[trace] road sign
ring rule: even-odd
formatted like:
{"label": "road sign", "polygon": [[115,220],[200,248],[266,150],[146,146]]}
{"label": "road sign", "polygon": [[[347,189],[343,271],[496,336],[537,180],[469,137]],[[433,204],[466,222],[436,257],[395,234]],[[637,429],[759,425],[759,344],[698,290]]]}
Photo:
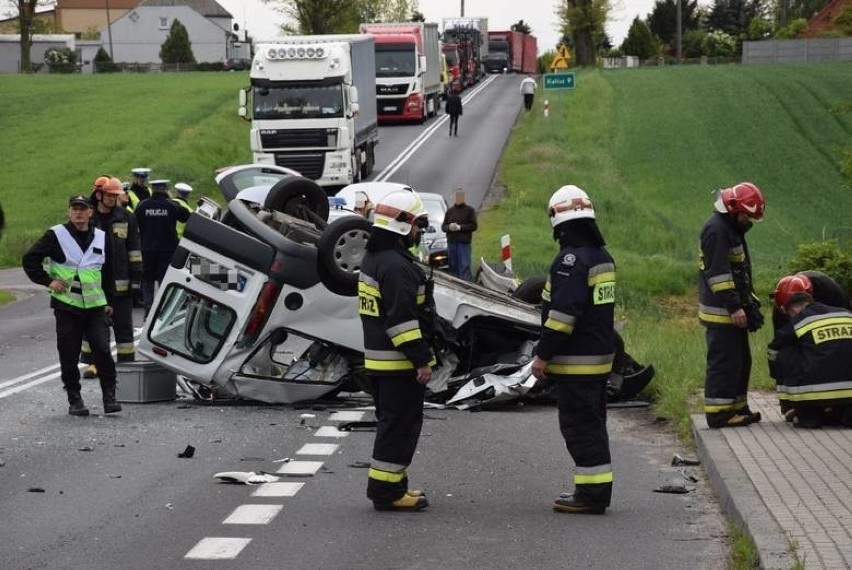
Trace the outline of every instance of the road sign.
{"label": "road sign", "polygon": [[543,81],[544,89],[575,89],[575,76],[574,72],[563,72],[561,73],[548,73],[543,75]]}
{"label": "road sign", "polygon": [[559,45],[557,53],[551,63],[550,67],[551,71],[556,71],[567,70],[570,66],[570,61],[571,57],[569,51],[564,45]]}

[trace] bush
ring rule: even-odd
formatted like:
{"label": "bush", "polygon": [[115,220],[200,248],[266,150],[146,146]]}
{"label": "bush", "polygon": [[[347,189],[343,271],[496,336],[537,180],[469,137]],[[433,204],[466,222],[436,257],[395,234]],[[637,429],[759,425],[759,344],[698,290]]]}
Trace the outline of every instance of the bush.
{"label": "bush", "polygon": [[852,292],[852,259],[847,252],[840,245],[837,239],[817,242],[810,242],[799,245],[795,256],[789,265],[789,272],[794,273],[807,270],[818,270],[832,277],[848,292]]}
{"label": "bush", "polygon": [[119,66],[115,64],[110,56],[103,47],[100,47],[94,59],[94,67],[95,73],[114,73],[120,71]]}
{"label": "bush", "polygon": [[720,30],[714,30],[705,36],[702,42],[702,49],[705,55],[709,57],[715,57],[728,58],[734,56],[737,48],[736,41],[732,36]]}
{"label": "bush", "polygon": [[47,50],[44,55],[45,64],[47,64],[51,73],[72,73],[77,71],[76,61],[77,57],[76,52],[67,47],[58,48],[52,47]]}

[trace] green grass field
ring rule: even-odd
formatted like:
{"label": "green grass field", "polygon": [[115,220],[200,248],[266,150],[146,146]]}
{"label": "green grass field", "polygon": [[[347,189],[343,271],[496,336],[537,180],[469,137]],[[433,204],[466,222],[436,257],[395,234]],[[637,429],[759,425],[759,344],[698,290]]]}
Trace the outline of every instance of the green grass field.
{"label": "green grass field", "polygon": [[[535,111],[520,117],[502,162],[499,179],[506,188],[504,201],[481,216],[480,231],[475,234],[475,256],[498,258],[500,235],[512,235],[515,269],[520,276],[544,274],[556,250],[547,222],[546,203],[553,190],[569,182],[583,187],[596,202],[599,220],[619,267],[619,313],[629,351],[642,362],[653,362],[658,372],[652,385],[658,413],[674,419],[679,435],[688,435],[688,412],[700,410],[695,401],[703,380],[704,340],[695,317],[698,231],[711,212],[713,190],[744,180],[756,182],[767,196],[767,218],[749,233],[760,295],[765,299],[799,243],[830,237],[850,238],[850,180],[843,175],[843,155],[852,151],[852,67],[848,63],[805,66],[698,66],[579,72],[575,91],[537,93]],[[196,74],[0,77],[4,108],[0,116],[4,168],[0,169],[0,194],[9,227],[0,246],[0,266],[17,266],[22,252],[50,225],[64,218],[67,198],[74,191],[88,192],[93,177],[106,172],[126,179],[133,166],[150,166],[154,176],[192,183],[197,193],[218,198],[211,176],[216,167],[249,161],[248,124],[236,118],[237,89],[248,84],[245,74]],[[754,385],[770,387],[763,351],[770,334],[766,328],[753,337]],[[544,119],[540,106],[546,97],[550,102],[551,115]]]}

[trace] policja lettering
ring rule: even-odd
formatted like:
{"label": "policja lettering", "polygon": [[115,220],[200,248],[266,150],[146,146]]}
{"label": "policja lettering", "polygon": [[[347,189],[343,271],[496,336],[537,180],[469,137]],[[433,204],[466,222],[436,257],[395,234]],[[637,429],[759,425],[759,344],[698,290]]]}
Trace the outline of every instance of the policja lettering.
{"label": "policja lettering", "polygon": [[169,210],[165,209],[154,209],[150,208],[144,211],[145,217],[169,217]]}

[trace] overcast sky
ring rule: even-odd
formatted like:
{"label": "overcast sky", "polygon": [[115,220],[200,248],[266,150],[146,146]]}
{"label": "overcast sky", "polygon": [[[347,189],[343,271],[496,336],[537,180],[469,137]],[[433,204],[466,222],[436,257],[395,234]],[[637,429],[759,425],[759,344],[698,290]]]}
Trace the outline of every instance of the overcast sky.
{"label": "overcast sky", "polygon": [[[489,18],[489,29],[494,30],[508,29],[510,25],[522,19],[529,25],[539,41],[539,50],[544,51],[554,48],[559,38],[554,12],[558,2],[549,0],[464,0],[466,17],[483,16]],[[236,22],[246,26],[250,34],[257,39],[277,37],[277,25],[283,21],[283,16],[261,0],[217,0],[221,5],[231,12]],[[616,47],[622,42],[633,19],[637,16],[643,19],[654,7],[654,0],[613,0],[614,8],[606,30]],[[443,18],[460,16],[462,0],[419,0],[419,8],[427,20],[441,24]]]}

